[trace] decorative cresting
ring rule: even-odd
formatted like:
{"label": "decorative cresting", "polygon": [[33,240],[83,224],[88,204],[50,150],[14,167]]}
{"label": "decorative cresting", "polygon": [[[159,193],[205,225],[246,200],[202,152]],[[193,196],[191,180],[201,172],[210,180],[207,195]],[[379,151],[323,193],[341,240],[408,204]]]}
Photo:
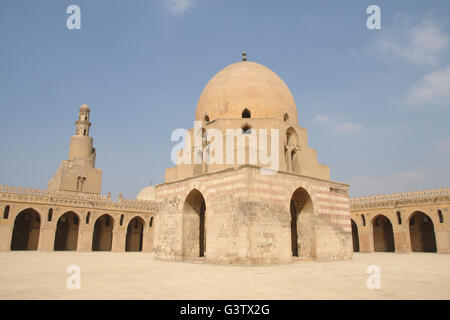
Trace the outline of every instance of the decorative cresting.
{"label": "decorative cresting", "polygon": [[432,200],[438,198],[444,200],[450,199],[450,188],[441,188],[439,189],[433,189],[420,191],[399,193],[384,194],[368,196],[351,198],[351,209],[365,208],[372,207],[377,207],[387,205],[395,205],[396,202],[401,201],[409,201]]}
{"label": "decorative cresting", "polygon": [[450,253],[449,222],[447,218],[450,201],[450,188],[441,188],[410,192],[384,194],[353,198],[350,203],[351,216],[355,223],[353,234],[355,248],[362,252],[386,251],[405,252],[414,252],[418,251],[427,252]]}
{"label": "decorative cresting", "polygon": [[117,202],[113,202],[111,198],[111,194],[106,195],[92,194],[64,191],[51,191],[32,188],[24,188],[12,186],[8,186],[0,185],[0,200],[5,201],[34,202],[53,204],[63,203],[65,204],[78,205],[84,207],[97,207],[107,209],[120,209],[139,210],[147,212],[154,212],[156,208],[155,202],[147,200],[124,199],[120,193]]}

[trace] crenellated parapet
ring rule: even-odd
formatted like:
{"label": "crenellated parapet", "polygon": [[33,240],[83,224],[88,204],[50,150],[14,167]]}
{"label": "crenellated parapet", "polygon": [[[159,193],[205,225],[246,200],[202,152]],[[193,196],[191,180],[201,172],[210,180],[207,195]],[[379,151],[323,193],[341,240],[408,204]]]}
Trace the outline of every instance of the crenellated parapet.
{"label": "crenellated parapet", "polygon": [[0,185],[0,201],[20,202],[46,204],[53,206],[56,205],[64,205],[89,208],[94,208],[106,210],[111,209],[116,210],[131,211],[148,212],[155,213],[157,206],[153,201],[123,199],[120,195],[117,202],[112,201],[111,194],[105,195],[65,191],[53,191],[30,188],[24,188],[12,186],[8,186]]}
{"label": "crenellated parapet", "polygon": [[394,207],[399,205],[418,204],[450,201],[450,188],[442,188],[438,189],[434,189],[410,192],[398,193],[383,194],[359,197],[351,198],[350,201],[351,210],[364,209],[378,207]]}

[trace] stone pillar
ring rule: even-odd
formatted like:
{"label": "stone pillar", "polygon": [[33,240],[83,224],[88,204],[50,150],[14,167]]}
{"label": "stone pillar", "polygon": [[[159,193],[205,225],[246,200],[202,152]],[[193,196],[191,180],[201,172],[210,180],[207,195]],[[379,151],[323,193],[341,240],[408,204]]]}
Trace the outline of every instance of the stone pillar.
{"label": "stone pillar", "polygon": [[153,252],[153,229],[148,227],[147,227],[145,231],[144,230],[143,238],[142,251],[145,252]]}
{"label": "stone pillar", "polygon": [[54,251],[54,245],[56,228],[56,224],[50,223],[46,224],[44,224],[41,228],[39,239],[38,251]]}
{"label": "stone pillar", "polygon": [[111,251],[114,252],[125,252],[126,232],[126,230],[123,230],[123,228],[116,231],[113,231],[112,247]]}
{"label": "stone pillar", "polygon": [[393,229],[394,234],[395,250],[396,253],[406,253],[411,252],[410,238],[409,234],[409,230],[408,226],[403,225],[401,226],[395,226],[394,231]]}
{"label": "stone pillar", "polygon": [[0,222],[0,252],[9,251],[10,251],[12,234],[14,224],[11,220],[10,218],[6,219],[1,219]]}
{"label": "stone pillar", "polygon": [[372,235],[371,232],[367,231],[367,227],[362,227],[359,231],[358,229],[359,240],[360,252],[363,253],[368,253],[373,252],[373,239],[371,239]]}
{"label": "stone pillar", "polygon": [[15,219],[17,211],[17,206],[15,205],[10,205],[10,209],[8,217],[8,219],[3,219],[3,211],[6,206],[2,206],[1,214],[0,219],[0,252],[9,251],[11,250],[11,244],[12,238]]}
{"label": "stone pillar", "polygon": [[435,230],[436,241],[437,251],[439,253],[450,253],[450,231],[448,231],[444,229],[440,230]]}
{"label": "stone pillar", "polygon": [[81,224],[80,227],[78,237],[78,242],[77,251],[86,252],[90,252],[92,251],[93,231],[94,230],[90,229],[81,228]]}

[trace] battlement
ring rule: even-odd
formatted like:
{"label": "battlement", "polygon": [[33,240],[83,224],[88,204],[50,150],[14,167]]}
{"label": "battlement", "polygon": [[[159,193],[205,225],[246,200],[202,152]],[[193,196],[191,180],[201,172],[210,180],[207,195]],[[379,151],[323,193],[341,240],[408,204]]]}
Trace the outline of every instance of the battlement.
{"label": "battlement", "polygon": [[33,188],[25,188],[13,186],[8,186],[0,185],[0,200],[9,200],[23,202],[33,202],[37,200],[41,202],[56,203],[66,203],[70,202],[75,205],[85,206],[88,202],[91,207],[94,203],[96,207],[120,209],[127,210],[154,211],[156,207],[154,201],[130,199],[124,199],[120,193],[117,203],[111,200],[111,193],[104,195],[88,193],[65,191],[52,191]]}
{"label": "battlement", "polygon": [[378,202],[389,201],[414,200],[432,198],[443,196],[450,196],[450,188],[441,188],[439,189],[432,189],[419,191],[399,193],[382,194],[376,195],[367,196],[351,198],[350,201],[351,205],[365,204]]}

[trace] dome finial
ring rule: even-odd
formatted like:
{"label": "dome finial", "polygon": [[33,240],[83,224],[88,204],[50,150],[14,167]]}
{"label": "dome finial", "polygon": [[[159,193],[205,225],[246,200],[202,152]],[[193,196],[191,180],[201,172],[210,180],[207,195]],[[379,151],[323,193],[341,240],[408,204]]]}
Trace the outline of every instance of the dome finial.
{"label": "dome finial", "polygon": [[246,51],[243,51],[242,56],[242,61],[247,61],[247,55]]}

